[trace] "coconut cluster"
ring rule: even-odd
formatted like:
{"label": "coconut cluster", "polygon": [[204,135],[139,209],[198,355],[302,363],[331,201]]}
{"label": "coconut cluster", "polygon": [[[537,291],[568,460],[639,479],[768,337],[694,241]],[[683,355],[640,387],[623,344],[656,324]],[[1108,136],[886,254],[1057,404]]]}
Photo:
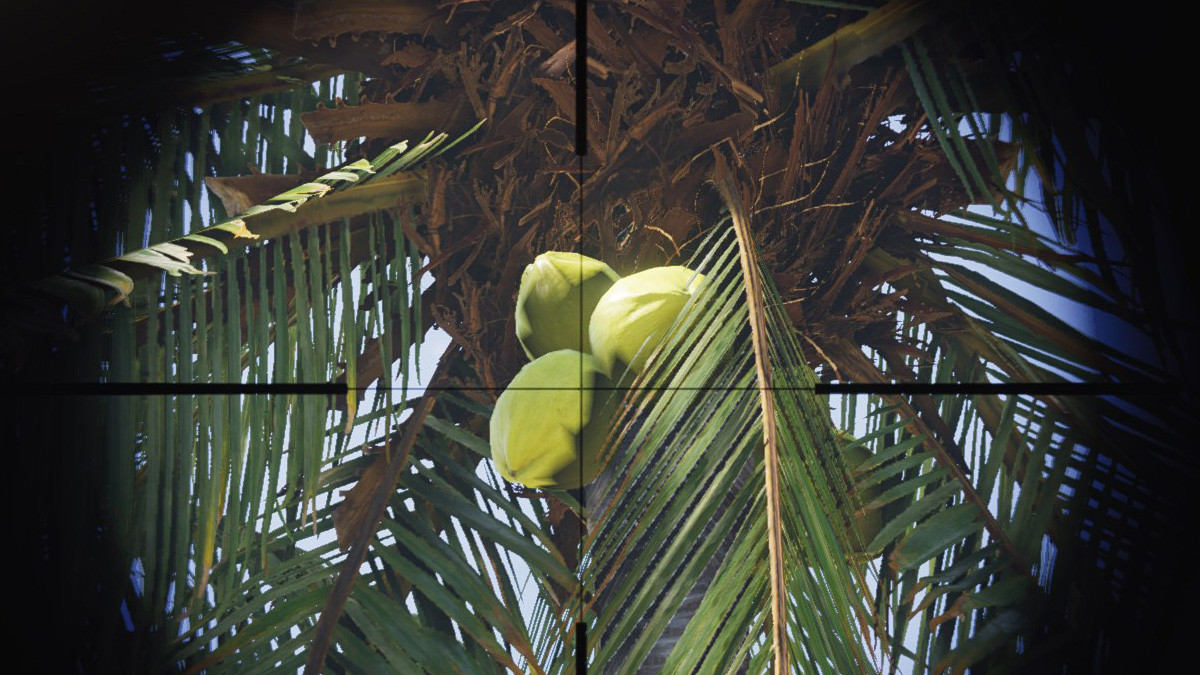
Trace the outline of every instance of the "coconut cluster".
{"label": "coconut cluster", "polygon": [[703,280],[703,275],[682,266],[652,268],[623,278],[603,262],[577,253],[549,251],[538,256],[522,273],[515,312],[516,335],[530,362],[521,369],[497,400],[490,423],[490,442],[493,459],[500,474],[508,481],[536,488],[575,489],[594,480],[602,468],[600,452],[618,401],[608,388],[627,369],[640,373],[684,306]]}
{"label": "coconut cluster", "polygon": [[[522,273],[515,311],[516,335],[530,362],[522,367],[496,402],[490,422],[490,444],[494,462],[503,479],[533,488],[574,489],[595,480],[602,468],[601,453],[611,420],[615,417],[620,397],[611,395],[611,385],[628,370],[641,374],[677,317],[704,280],[704,276],[684,266],[655,267],[622,278],[604,262],[576,253],[549,251],[538,256]],[[878,508],[855,516],[851,556],[871,557],[866,548],[883,526]],[[872,453],[841,430],[836,437],[848,470],[854,472]],[[878,486],[869,486],[860,497],[864,505],[878,497]]]}

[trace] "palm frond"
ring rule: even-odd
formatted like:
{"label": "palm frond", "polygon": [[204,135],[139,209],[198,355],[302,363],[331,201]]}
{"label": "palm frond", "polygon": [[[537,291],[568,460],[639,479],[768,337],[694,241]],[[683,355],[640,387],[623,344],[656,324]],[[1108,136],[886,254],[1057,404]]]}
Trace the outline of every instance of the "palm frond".
{"label": "palm frond", "polygon": [[[710,235],[705,258],[691,262],[706,277],[704,289],[672,329],[653,366],[635,382],[626,403],[628,424],[620,421],[609,445],[621,448],[598,483],[587,492],[589,531],[584,550],[584,583],[596,596],[589,632],[597,640],[592,663],[605,672],[636,669],[659,637],[702,571],[712,563],[721,563],[708,587],[703,607],[739,596],[735,621],[728,611],[693,615],[668,658],[673,667],[708,669],[747,660],[765,663],[773,659],[771,646],[757,644],[758,629],[768,618],[772,584],[764,536],[769,519],[763,494],[761,450],[763,410],[759,398],[736,238],[727,220]],[[850,617],[866,615],[844,563],[849,534],[834,505],[849,501],[849,486],[836,451],[827,409],[812,393],[812,378],[788,332],[779,330],[779,312],[765,313],[777,410],[782,554],[789,561],[803,560],[812,567],[786,565],[785,625],[787,670],[802,664],[818,668],[867,669],[869,663]],[[705,650],[712,639],[726,648]],[[765,305],[779,302],[768,293]],[[714,553],[725,547],[724,561]]]}
{"label": "palm frond", "polygon": [[[106,373],[110,381],[221,382],[329,381],[369,340],[399,332],[405,345],[399,363],[407,371],[411,342],[420,338],[420,295],[408,294],[421,262],[393,219],[372,218],[352,229],[322,223],[396,204],[395,184],[414,163],[446,149],[445,136],[428,138],[415,147],[395,146],[372,162],[357,162],[290,190],[239,215],[253,223],[276,222],[278,236],[248,249],[230,247],[234,236],[247,235],[244,219],[234,218],[204,230],[193,225],[207,206],[200,192],[211,164],[184,173],[184,148],[190,148],[188,162],[201,161],[211,140],[204,110],[199,127],[200,143],[167,127],[159,130],[164,153],[140,190],[136,178],[129,208],[144,213],[149,232],[141,231],[141,216],[126,231],[126,241],[160,242],[54,279],[68,279],[67,292],[98,282],[111,295],[136,302],[103,318],[114,334],[113,364]],[[269,570],[296,556],[302,523],[312,524],[314,534],[333,527],[323,471],[328,461],[328,440],[345,447],[356,410],[351,405],[338,437],[330,438],[329,404],[325,397],[181,396],[142,398],[118,414],[110,435],[115,456],[102,489],[128,496],[115,501],[115,551],[147,573],[141,589],[125,598],[133,625],[170,637],[182,631],[191,645],[221,644],[210,655],[187,651],[175,656],[161,646],[142,652],[144,659],[166,658],[193,666],[257,652],[312,618],[280,609],[293,600],[290,589],[279,592],[267,607],[284,615],[247,629],[245,619],[215,631],[205,615],[218,622],[242,598],[276,587]],[[263,168],[283,169],[278,160],[300,145],[288,142],[281,114],[260,120],[256,101],[247,131],[253,140],[270,134],[273,151]],[[364,184],[374,198],[351,186],[346,205],[314,209],[335,186]],[[307,573],[330,575],[329,560],[304,554]],[[381,300],[376,311],[360,310],[369,291]],[[235,157],[233,138],[227,134],[221,164]],[[202,271],[195,263],[195,252],[217,255]],[[353,285],[347,273],[360,267],[369,283]],[[110,603],[124,593],[106,587]],[[187,184],[186,198],[170,188]],[[174,273],[166,283],[154,271]],[[117,461],[133,447],[132,461]],[[299,600],[293,607],[311,607],[311,600]],[[192,209],[192,227],[184,217],[185,209]],[[331,311],[342,294],[341,312]],[[64,290],[62,282],[42,290]],[[385,398],[392,401],[390,378]],[[78,313],[81,322],[95,313]],[[227,107],[235,117],[242,107]]]}

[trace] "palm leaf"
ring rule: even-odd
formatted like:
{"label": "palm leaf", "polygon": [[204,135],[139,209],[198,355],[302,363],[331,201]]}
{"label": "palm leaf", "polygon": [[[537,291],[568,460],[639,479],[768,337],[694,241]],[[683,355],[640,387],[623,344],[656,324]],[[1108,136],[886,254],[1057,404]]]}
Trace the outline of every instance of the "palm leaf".
{"label": "palm leaf", "polygon": [[[131,611],[137,625],[157,625],[169,635],[190,624],[206,635],[212,629],[200,616],[221,617],[256,585],[245,581],[271,579],[270,567],[297,554],[279,543],[297,539],[297,526],[306,516],[317,532],[332,527],[328,506],[318,507],[327,425],[326,401],[302,396],[293,399],[225,396],[198,399],[182,396],[148,399],[130,410],[140,422],[138,480],[130,486],[126,472],[114,473],[114,484],[133,496],[134,511],[118,518],[139,533],[125,548],[147,572],[144,596]],[[123,296],[141,292],[140,317],[128,311],[116,315],[119,339],[139,338],[141,355],[109,373],[127,373],[125,381],[261,381],[328,380],[345,351],[358,349],[357,337],[391,332],[395,316],[410,341],[420,334],[408,326],[418,300],[398,292],[384,307],[385,324],[368,329],[360,312],[351,317],[339,350],[333,352],[335,325],[324,300],[337,286],[330,287],[332,239],[327,228],[282,238],[246,251],[229,249],[230,235],[248,234],[240,217],[188,235],[176,202],[169,202],[161,170],[151,212],[154,227],[176,237],[113,260],[117,268],[140,259],[143,270],[198,273],[191,261],[196,250],[221,253],[225,260],[204,272],[214,280],[206,287],[184,275],[175,284],[128,286],[133,278],[106,264],[90,266],[69,277],[72,283],[97,282]],[[267,645],[312,616],[285,613],[280,622],[261,622],[248,632],[245,620],[210,635],[225,647],[202,659],[185,650],[177,662],[213,664],[247,646]],[[387,274],[369,288],[406,286],[410,255],[403,238],[376,225],[369,236],[382,242],[384,256],[370,265]],[[297,212],[314,196],[326,194],[328,185],[319,178],[243,214],[252,223]],[[386,152],[377,166],[384,172],[396,173],[438,148],[441,139],[431,136],[412,153]],[[336,185],[371,182],[357,179],[374,168],[361,161],[326,177]],[[303,555],[309,571],[329,575],[329,561]],[[368,287],[355,294],[345,285],[348,306],[359,306]],[[163,453],[161,443],[178,445],[181,453]],[[273,597],[283,606],[291,601],[287,591]],[[362,253],[345,260],[361,265]],[[188,644],[208,645],[193,635]],[[202,202],[192,199],[193,214]],[[284,500],[274,495],[283,486]],[[351,202],[362,198],[351,190]]]}
{"label": "palm leaf", "polygon": [[[762,491],[761,462],[757,459],[763,411],[754,383],[754,352],[746,329],[745,288],[736,257],[738,242],[727,222],[710,234],[709,259],[692,261],[707,279],[691,310],[685,309],[651,369],[634,383],[627,407],[639,411],[637,421],[611,442],[623,448],[589,496],[589,533],[584,552],[584,581],[598,597],[589,633],[598,639],[592,662],[606,672],[636,668],[671,619],[696,578],[726,537],[729,557],[754,542],[761,547],[768,516]],[[832,441],[832,429],[825,407],[810,391],[813,383],[787,331],[779,330],[779,313],[765,312],[778,409],[780,492],[784,553],[788,560],[807,560],[814,570],[788,564],[784,599],[787,635],[807,634],[818,642],[788,643],[782,656],[789,670],[801,664],[821,668],[831,664],[857,671],[870,667],[853,623],[826,621],[834,616],[848,619],[865,611],[844,563],[848,532],[834,505],[848,500],[848,486]],[[712,598],[740,597],[751,609],[718,625],[696,613],[669,657],[669,663],[708,670],[740,653],[736,660],[773,660],[770,647],[755,644],[759,626],[770,613],[769,556],[761,549],[752,557],[727,558],[707,590]],[[727,646],[725,650],[705,650],[696,640],[706,638]],[[737,475],[751,468],[751,479],[738,486]]]}

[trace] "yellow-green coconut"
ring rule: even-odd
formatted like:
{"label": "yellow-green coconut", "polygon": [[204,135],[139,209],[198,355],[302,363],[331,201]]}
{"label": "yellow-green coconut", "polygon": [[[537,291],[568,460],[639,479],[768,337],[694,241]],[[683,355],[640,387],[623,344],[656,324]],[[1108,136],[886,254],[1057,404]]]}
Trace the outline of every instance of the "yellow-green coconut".
{"label": "yellow-green coconut", "polygon": [[599,299],[620,277],[604,262],[577,253],[549,251],[536,257],[533,263],[527,266],[522,274],[515,311],[516,334],[527,356],[532,360],[559,349],[572,349],[591,352],[587,328],[591,314]]}
{"label": "yellow-green coconut", "polygon": [[691,296],[696,293],[705,277],[682,265],[652,268],[620,279],[603,294],[592,313],[589,325],[590,343],[600,371],[611,378],[618,364],[622,364],[639,373],[643,370],[649,357],[665,336],[667,331]]}
{"label": "yellow-green coconut", "polygon": [[[608,380],[598,373],[593,356],[575,350],[565,349],[551,352],[535,359],[521,369],[498,399],[490,420],[490,445],[496,468],[505,480],[534,488],[575,489],[594,480],[600,470],[600,455],[611,415],[608,402],[613,399],[611,391],[592,392],[594,386],[608,386]],[[582,444],[576,441],[582,435]]]}
{"label": "yellow-green coconut", "polygon": [[[854,518],[853,525],[852,552],[859,557],[871,555],[867,548],[882,528],[882,518],[880,509],[876,508]],[[847,469],[852,472],[873,454],[863,445],[851,445],[856,439],[847,432],[837,431],[837,438]],[[858,499],[863,507],[879,496],[879,486],[873,485],[861,491]]]}

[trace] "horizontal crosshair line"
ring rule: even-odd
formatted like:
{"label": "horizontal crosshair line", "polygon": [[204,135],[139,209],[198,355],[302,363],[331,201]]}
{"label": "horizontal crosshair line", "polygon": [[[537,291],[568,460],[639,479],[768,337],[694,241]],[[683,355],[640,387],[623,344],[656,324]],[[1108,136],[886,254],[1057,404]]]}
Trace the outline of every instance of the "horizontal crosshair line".
{"label": "horizontal crosshair line", "polygon": [[1013,383],[822,383],[815,386],[814,391],[819,394],[923,394],[927,395],[946,394],[962,394],[966,395],[987,394],[1081,395],[1156,394],[1177,393],[1178,385],[1174,383],[1140,382],[1128,383],[1030,382],[1026,383],[1017,382]]}
{"label": "horizontal crosshair line", "polygon": [[210,395],[233,394],[270,394],[343,395],[349,392],[345,384],[329,383],[215,383],[127,382],[97,383],[13,383],[9,385],[9,394],[56,395],[101,395],[108,396],[153,395]]}
{"label": "horizontal crosshair line", "polygon": [[[1034,382],[1030,383],[819,383],[810,387],[770,387],[776,391],[811,391],[819,395],[842,394],[976,395],[995,394],[1064,395],[1173,395],[1178,393],[1178,383],[1137,382],[1133,383],[1072,383]],[[8,395],[230,395],[247,394],[346,395],[351,389],[343,383],[219,383],[123,382],[119,383],[79,382],[75,383],[10,383]],[[579,387],[507,387],[451,386],[428,387],[412,386],[412,391],[494,391],[515,390],[542,391],[577,391]],[[728,387],[709,386],[695,387],[659,386],[636,388],[651,391],[756,391],[758,386]],[[597,391],[629,391],[635,387],[592,387]],[[354,391],[366,391],[371,387],[355,387]]]}

